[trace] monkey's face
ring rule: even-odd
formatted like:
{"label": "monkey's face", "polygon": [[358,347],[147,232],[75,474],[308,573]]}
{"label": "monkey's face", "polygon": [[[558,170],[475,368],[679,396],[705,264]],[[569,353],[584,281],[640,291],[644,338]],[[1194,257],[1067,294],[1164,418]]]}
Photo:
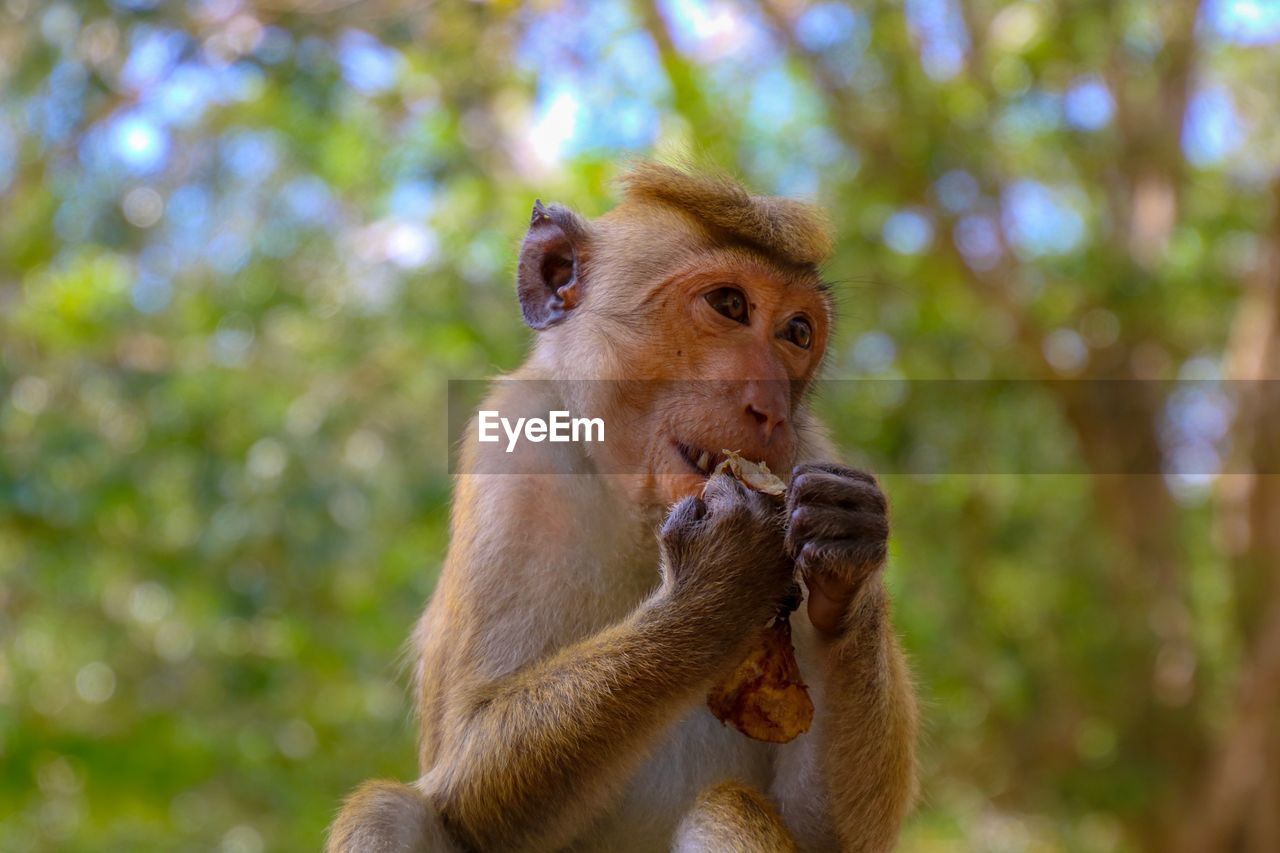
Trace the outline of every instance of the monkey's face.
{"label": "monkey's face", "polygon": [[754,197],[722,181],[703,181],[661,167],[637,178],[636,197],[591,223],[561,206],[535,203],[520,259],[516,286],[526,322],[541,333],[532,361],[541,374],[566,379],[605,380],[562,392],[575,395],[574,412],[605,420],[607,440],[589,449],[599,471],[620,479],[634,503],[662,508],[699,490],[726,450],[736,451],[785,475],[796,460],[798,423],[806,391],[822,360],[831,321],[830,305],[815,268],[831,244],[818,216],[807,206],[783,199]]}
{"label": "monkey's face", "polygon": [[830,324],[830,307],[816,274],[783,269],[761,259],[721,249],[650,289],[637,307],[635,343],[622,349],[632,376],[652,376],[654,381],[629,381],[620,386],[613,406],[615,423],[622,424],[622,434],[609,437],[608,450],[614,470],[641,470],[646,500],[665,506],[700,490],[727,450],[737,451],[785,476],[796,460],[796,422],[807,389],[822,360]]}

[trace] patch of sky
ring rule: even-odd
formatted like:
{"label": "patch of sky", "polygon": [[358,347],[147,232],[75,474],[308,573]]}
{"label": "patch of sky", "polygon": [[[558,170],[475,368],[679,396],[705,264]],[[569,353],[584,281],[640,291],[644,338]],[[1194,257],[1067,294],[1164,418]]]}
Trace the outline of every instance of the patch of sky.
{"label": "patch of sky", "polygon": [[654,100],[664,97],[670,91],[666,75],[654,73],[656,69],[661,67],[657,50],[647,34],[636,31],[628,31],[621,33],[604,48],[603,55],[606,61],[606,69],[623,89]]}
{"label": "patch of sky", "polygon": [[83,137],[82,148],[89,147],[89,162],[104,165],[108,163],[120,167],[133,175],[148,175],[160,171],[167,164],[170,148],[169,134],[148,109],[134,108],[117,113],[102,126],[102,133],[91,132]]}
{"label": "patch of sky", "polygon": [[[563,75],[571,73],[571,69],[589,60],[599,60],[611,45],[629,34],[637,34],[636,25],[622,4],[572,0],[551,11],[526,12],[524,34],[517,46],[516,61],[523,70],[540,74]],[[652,53],[654,64],[648,69],[651,77],[656,66],[656,53]],[[647,35],[641,35],[642,41],[649,42]],[[594,64],[588,67],[598,71]]]}
{"label": "patch of sky", "polygon": [[1207,166],[1215,164],[1237,150],[1244,142],[1245,132],[1229,90],[1222,86],[1210,86],[1196,91],[1189,102],[1182,131],[1182,148],[1189,161],[1198,166]]}
{"label": "patch of sky", "polygon": [[864,17],[849,6],[838,3],[819,3],[805,9],[796,21],[795,28],[796,39],[808,50],[818,52],[838,47],[845,49],[852,43],[859,48],[865,47],[869,34]]}
{"label": "patch of sky", "polygon": [[331,224],[337,219],[338,208],[328,184],[319,177],[312,175],[304,175],[288,181],[276,196],[283,204],[286,212],[298,222],[310,225],[322,226]]}
{"label": "patch of sky", "polygon": [[724,58],[742,50],[758,40],[759,27],[748,18],[743,7],[720,0],[669,0],[660,4],[665,16],[671,25],[672,38],[679,50],[698,61],[706,63]]}
{"label": "patch of sky", "polygon": [[808,163],[796,158],[788,159],[774,170],[773,192],[780,195],[807,198],[816,197],[821,187],[821,179],[818,170]]}
{"label": "patch of sky", "polygon": [[1064,254],[1074,251],[1083,241],[1085,236],[1085,221],[1067,191],[1049,186],[1033,180],[1020,180],[1008,185],[1002,197],[1004,231],[1015,248],[1024,255],[1033,257]]}
{"label": "patch of sky", "polygon": [[4,191],[12,181],[16,171],[18,148],[18,136],[12,122],[0,113],[0,192]]}
{"label": "patch of sky", "polygon": [[87,91],[88,76],[83,66],[77,61],[63,60],[55,65],[39,95],[29,100],[27,104],[27,124],[38,133],[45,144],[52,145],[63,143],[71,139],[83,116],[84,99]]}
{"label": "patch of sky", "polygon": [[1114,113],[1114,100],[1105,82],[1095,74],[1079,78],[1069,87],[1063,98],[1063,107],[1066,120],[1069,125],[1079,130],[1095,131],[1109,125]]}
{"label": "patch of sky", "polygon": [[870,43],[870,29],[864,16],[844,5],[829,3],[807,8],[796,22],[797,39],[808,49],[820,55],[819,59],[831,74],[843,83],[849,85],[862,83],[860,76],[866,72],[866,50]]}
{"label": "patch of sky", "polygon": [[163,81],[177,65],[184,49],[189,42],[185,34],[176,31],[144,25],[140,25],[132,30],[130,38],[130,49],[120,75],[121,82],[130,90],[136,93],[145,91]]}
{"label": "patch of sky", "polygon": [[200,184],[189,183],[178,187],[169,197],[166,208],[165,225],[169,239],[175,248],[186,253],[195,252],[207,242],[210,228],[212,200],[209,190]]}
{"label": "patch of sky", "polygon": [[810,117],[812,104],[807,103],[808,92],[799,85],[783,65],[779,63],[765,69],[753,80],[747,115],[748,123],[763,130],[769,130],[788,125],[795,127],[800,119]]}
{"label": "patch of sky", "polygon": [[137,269],[139,273],[162,278],[167,278],[177,273],[180,269],[180,265],[171,246],[164,243],[151,243],[144,247],[137,257]]}
{"label": "patch of sky", "polygon": [[[652,73],[659,60],[650,38],[635,29],[625,10],[613,4],[570,5],[558,12],[534,18],[518,50],[518,61],[538,76],[539,83],[529,141],[538,158],[549,163],[584,151],[646,148],[655,142],[661,121],[657,105],[669,92],[664,75]],[[581,73],[582,68],[591,68],[591,74]]]}
{"label": "patch of sky", "polygon": [[997,227],[990,217],[979,215],[967,215],[957,222],[953,235],[955,244],[964,257],[967,264],[975,270],[984,271],[992,269],[1000,262],[1002,247]]}
{"label": "patch of sky", "polygon": [[969,39],[960,11],[955,0],[906,0],[906,14],[912,31],[920,43],[921,63],[927,75],[936,80],[949,80],[962,70],[970,46]]}
{"label": "patch of sky", "polygon": [[204,65],[196,63],[186,63],[177,67],[162,83],[146,92],[144,98],[167,123],[179,126],[190,126],[199,121],[209,103],[217,100],[219,87],[217,74]]}
{"label": "patch of sky", "polygon": [[404,60],[399,52],[384,45],[372,35],[360,30],[346,30],[339,37],[336,45],[338,62],[344,80],[355,89],[367,95],[381,94],[394,87],[399,77]]}
{"label": "patch of sky", "polygon": [[556,162],[566,153],[566,149],[578,132],[578,117],[581,111],[581,104],[577,92],[568,85],[540,91],[537,97],[530,133],[530,142],[537,156],[545,162]]}
{"label": "patch of sky", "polygon": [[906,209],[895,212],[887,218],[882,229],[882,237],[891,250],[899,254],[914,255],[923,252],[932,241],[934,230],[932,220],[917,210]]}
{"label": "patch of sky", "polygon": [[1227,435],[1235,415],[1234,406],[1218,381],[1182,381],[1170,395],[1163,414],[1159,436],[1169,461],[1167,473],[1181,477],[1211,477],[1219,472],[1221,464],[1220,446]]}
{"label": "patch of sky", "polygon": [[134,283],[131,292],[131,299],[136,309],[145,314],[155,314],[165,309],[170,303],[172,294],[172,286],[169,279],[140,275]]}
{"label": "patch of sky", "polygon": [[568,35],[576,30],[564,7],[541,14],[528,13],[523,37],[517,44],[515,54],[516,65],[528,73],[541,73],[557,64],[561,54],[572,49],[573,41]]}
{"label": "patch of sky", "polygon": [[834,131],[818,123],[814,123],[801,131],[799,141],[806,158],[817,166],[840,166],[856,173],[859,162],[858,154],[850,150],[844,145]]}
{"label": "patch of sky", "polygon": [[1254,46],[1273,44],[1280,41],[1280,3],[1275,0],[1209,0],[1202,11],[1200,23],[1224,40],[1243,45]]}
{"label": "patch of sky", "polygon": [[218,141],[219,156],[223,167],[238,180],[247,185],[261,184],[277,169],[280,159],[280,142],[275,132],[253,129],[238,128],[229,130]]}
{"label": "patch of sky", "polygon": [[247,262],[251,254],[251,243],[246,234],[239,228],[233,228],[219,229],[209,242],[203,254],[205,262],[215,271],[224,277],[232,275],[240,270]]}
{"label": "patch of sky", "polygon": [[551,124],[563,118],[565,131],[561,135],[561,149],[569,154],[592,150],[633,149],[647,147],[656,139],[660,119],[657,109],[644,98],[619,93],[600,81],[593,81],[589,86],[578,90],[576,97],[568,88],[559,89],[550,103],[547,118]]}
{"label": "patch of sky", "polygon": [[262,73],[247,61],[214,68],[196,60],[177,65],[164,80],[144,92],[140,101],[150,108],[155,115],[167,124],[180,127],[192,126],[202,118],[205,110],[212,104],[251,100],[261,88]]}
{"label": "patch of sky", "polygon": [[880,374],[890,369],[896,359],[897,347],[892,337],[883,331],[873,330],[860,335],[851,350],[851,358],[855,367],[862,372],[869,374]]}
{"label": "patch of sky", "polygon": [[410,220],[425,220],[435,211],[437,194],[435,186],[430,181],[410,179],[397,182],[389,195],[387,202],[388,213],[394,217]]}

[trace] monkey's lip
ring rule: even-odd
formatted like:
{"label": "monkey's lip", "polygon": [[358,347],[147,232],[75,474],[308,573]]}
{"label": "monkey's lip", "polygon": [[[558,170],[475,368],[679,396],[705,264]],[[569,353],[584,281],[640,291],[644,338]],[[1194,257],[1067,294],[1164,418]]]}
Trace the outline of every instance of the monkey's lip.
{"label": "monkey's lip", "polygon": [[673,445],[684,462],[695,472],[706,478],[725,457],[722,452],[715,452],[696,447],[677,440],[672,440]]}

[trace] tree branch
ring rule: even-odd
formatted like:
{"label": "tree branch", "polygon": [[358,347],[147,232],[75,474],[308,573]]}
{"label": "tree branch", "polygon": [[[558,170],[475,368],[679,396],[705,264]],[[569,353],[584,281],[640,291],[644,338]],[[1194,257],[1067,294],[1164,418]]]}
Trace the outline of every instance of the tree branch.
{"label": "tree branch", "polygon": [[1266,756],[1270,728],[1274,726],[1280,704],[1280,596],[1276,596],[1272,602],[1265,629],[1259,634],[1250,665],[1243,675],[1237,694],[1233,718],[1201,793],[1196,799],[1197,808],[1191,811],[1182,838],[1180,849],[1188,853],[1211,853],[1228,850],[1254,793],[1262,783],[1267,772]]}

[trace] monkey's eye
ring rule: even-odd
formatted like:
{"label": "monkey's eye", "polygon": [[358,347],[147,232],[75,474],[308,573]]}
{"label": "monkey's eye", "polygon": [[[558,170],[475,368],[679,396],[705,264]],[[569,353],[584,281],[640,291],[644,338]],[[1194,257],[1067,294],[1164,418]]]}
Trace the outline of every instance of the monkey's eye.
{"label": "monkey's eye", "polygon": [[802,349],[809,349],[812,341],[812,327],[808,319],[802,316],[796,316],[789,320],[785,335],[786,339]]}
{"label": "monkey's eye", "polygon": [[706,301],[719,313],[728,318],[744,325],[748,322],[748,305],[746,296],[741,290],[731,287],[721,287],[705,296]]}

